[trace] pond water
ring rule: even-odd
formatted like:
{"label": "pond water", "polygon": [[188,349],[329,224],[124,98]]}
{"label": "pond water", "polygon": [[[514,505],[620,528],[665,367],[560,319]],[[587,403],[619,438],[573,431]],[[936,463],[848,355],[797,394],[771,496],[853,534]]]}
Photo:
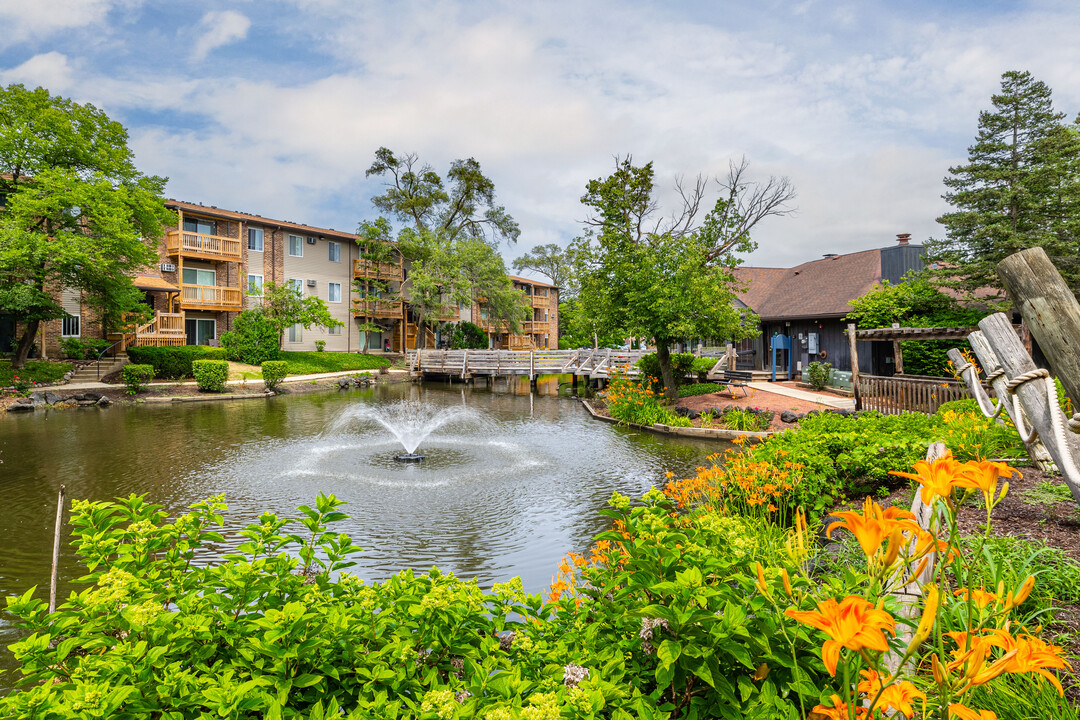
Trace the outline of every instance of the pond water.
{"label": "pond water", "polygon": [[[245,527],[266,510],[293,518],[298,504],[313,504],[318,492],[332,493],[347,501],[348,520],[334,524],[364,549],[353,572],[376,581],[407,567],[424,572],[434,565],[463,577],[478,579],[483,587],[519,575],[529,593],[545,591],[560,560],[569,551],[584,551],[607,520],[596,514],[614,490],[633,497],[664,481],[664,472],[690,473],[717,444],[678,442],[592,420],[577,401],[551,394],[528,393],[528,387],[500,380],[493,387],[433,384],[377,386],[371,389],[228,402],[151,404],[38,412],[29,415],[0,417],[0,534],[5,546],[0,556],[0,597],[23,592],[34,584],[46,599],[56,498],[61,483],[71,498],[105,500],[138,492],[175,515],[195,501],[223,492],[227,503],[226,533]],[[417,407],[427,416],[446,420],[418,443],[424,463],[397,463],[392,457],[404,451],[393,431]],[[9,685],[11,626],[0,616],[0,692]],[[66,597],[79,573],[65,536],[62,550],[60,599]]]}

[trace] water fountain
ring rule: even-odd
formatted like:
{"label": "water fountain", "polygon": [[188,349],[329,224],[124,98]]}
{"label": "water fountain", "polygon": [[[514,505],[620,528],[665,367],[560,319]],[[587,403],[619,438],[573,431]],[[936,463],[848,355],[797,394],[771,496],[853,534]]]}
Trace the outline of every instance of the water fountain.
{"label": "water fountain", "polygon": [[436,430],[451,423],[458,423],[463,421],[478,422],[480,418],[478,413],[464,406],[442,406],[411,401],[400,401],[395,403],[380,405],[364,405],[353,408],[340,419],[338,423],[360,420],[372,421],[389,431],[401,445],[405,452],[392,456],[395,461],[403,463],[417,463],[424,460],[425,456],[416,452],[421,443]]}

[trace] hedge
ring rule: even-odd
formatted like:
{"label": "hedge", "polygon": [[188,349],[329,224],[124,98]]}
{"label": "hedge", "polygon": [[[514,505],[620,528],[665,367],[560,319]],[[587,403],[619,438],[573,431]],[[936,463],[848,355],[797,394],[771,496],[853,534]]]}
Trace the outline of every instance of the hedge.
{"label": "hedge", "polygon": [[276,390],[283,380],[288,374],[288,364],[284,361],[266,361],[261,364],[263,378],[266,389],[271,390]]}
{"label": "hedge", "polygon": [[146,364],[129,364],[122,368],[121,375],[128,394],[133,395],[141,391],[146,390],[155,373],[153,366]]}
{"label": "hedge", "polygon": [[199,360],[225,360],[225,349],[199,345],[179,346],[155,347],[151,346],[131,347],[127,349],[128,356],[134,364],[148,364],[154,366],[155,376],[159,378],[178,379],[193,376],[193,362]]}
{"label": "hedge", "polygon": [[215,392],[223,392],[225,388],[229,370],[227,360],[195,360],[192,364],[194,376],[200,390]]}

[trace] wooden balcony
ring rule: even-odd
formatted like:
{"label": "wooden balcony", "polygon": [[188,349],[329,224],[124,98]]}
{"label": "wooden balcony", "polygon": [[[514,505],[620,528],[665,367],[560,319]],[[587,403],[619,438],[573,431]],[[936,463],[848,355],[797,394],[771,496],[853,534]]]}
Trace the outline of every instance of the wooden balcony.
{"label": "wooden balcony", "polygon": [[389,280],[396,280],[400,281],[402,278],[402,265],[399,263],[379,263],[361,258],[354,260],[354,278],[379,278]]}
{"label": "wooden balcony", "polygon": [[243,294],[240,288],[215,286],[193,285],[182,285],[181,305],[184,310],[198,310],[225,311],[240,310],[242,306]]}
{"label": "wooden balcony", "polygon": [[401,318],[403,310],[403,302],[399,300],[365,299],[355,299],[353,310],[354,315],[361,316],[387,318]]}
{"label": "wooden balcony", "polygon": [[524,334],[544,334],[549,332],[549,323],[546,321],[534,321],[525,321],[521,323],[521,332]]}
{"label": "wooden balcony", "polygon": [[551,296],[530,295],[531,305],[534,308],[539,308],[543,309],[551,307],[550,300],[551,300]]}
{"label": "wooden balcony", "polygon": [[441,315],[437,316],[437,320],[441,322],[456,322],[460,320],[460,310],[456,305],[452,309]]}
{"label": "wooden balcony", "polygon": [[228,261],[239,262],[241,258],[241,243],[239,239],[179,230],[174,230],[166,234],[167,254],[172,255],[181,255],[188,257],[213,261]]}

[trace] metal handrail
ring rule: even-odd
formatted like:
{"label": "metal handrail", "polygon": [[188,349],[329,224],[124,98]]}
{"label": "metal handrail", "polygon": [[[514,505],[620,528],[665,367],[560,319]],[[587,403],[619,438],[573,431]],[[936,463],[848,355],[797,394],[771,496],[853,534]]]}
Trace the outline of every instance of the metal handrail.
{"label": "metal handrail", "polygon": [[97,356],[96,363],[96,371],[97,379],[99,382],[101,378],[100,373],[100,362],[101,358],[117,345],[124,343],[127,339],[127,333],[123,333],[123,337],[119,340],[106,348]]}

